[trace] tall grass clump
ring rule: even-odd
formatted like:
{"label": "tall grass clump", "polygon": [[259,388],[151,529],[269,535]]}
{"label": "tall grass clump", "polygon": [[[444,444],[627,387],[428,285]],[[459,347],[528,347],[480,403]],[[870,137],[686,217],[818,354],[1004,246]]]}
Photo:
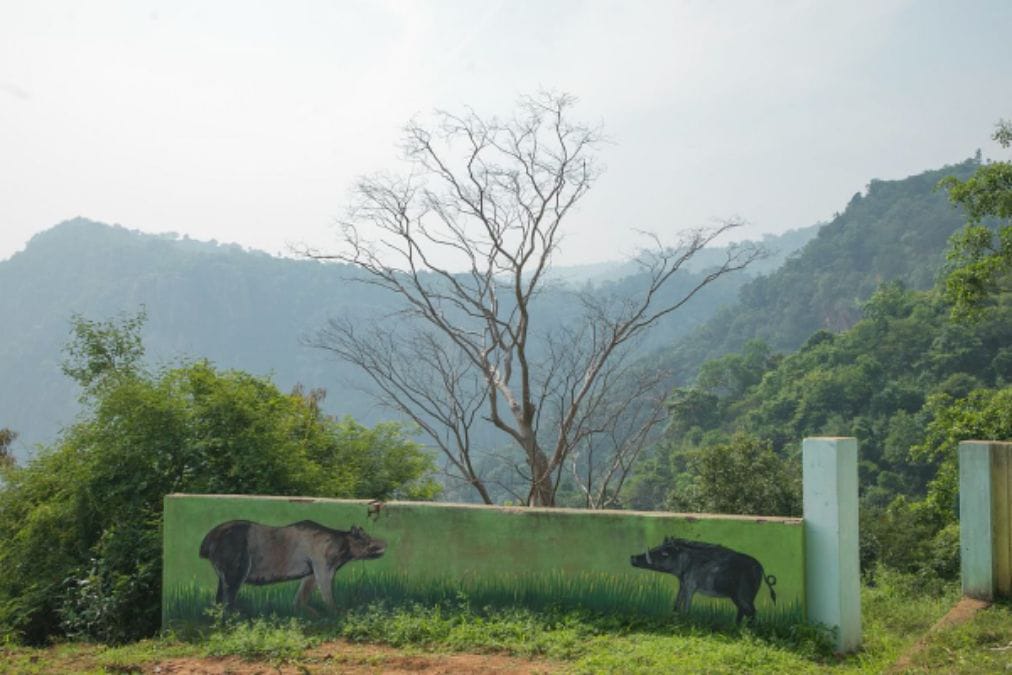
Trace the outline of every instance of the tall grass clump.
{"label": "tall grass clump", "polygon": [[230,620],[207,636],[205,642],[208,656],[236,655],[246,659],[266,660],[276,663],[291,661],[299,657],[318,641],[297,619],[293,618],[284,621],[273,616],[266,618],[258,618],[247,621],[237,620]]}

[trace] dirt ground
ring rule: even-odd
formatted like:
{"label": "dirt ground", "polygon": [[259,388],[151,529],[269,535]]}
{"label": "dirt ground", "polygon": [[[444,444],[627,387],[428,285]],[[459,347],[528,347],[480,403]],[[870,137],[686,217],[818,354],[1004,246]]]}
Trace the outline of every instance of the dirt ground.
{"label": "dirt ground", "polygon": [[246,675],[279,675],[347,673],[356,675],[369,673],[434,675],[441,674],[483,674],[512,675],[555,672],[560,669],[560,664],[542,660],[531,660],[501,655],[459,654],[431,654],[420,652],[406,652],[392,648],[374,645],[360,645],[343,642],[331,642],[312,649],[296,664],[273,665],[269,663],[247,661],[237,657],[211,658],[187,658],[169,659],[144,665],[141,672],[162,675],[173,674]]}
{"label": "dirt ground", "polygon": [[931,638],[935,633],[966,622],[973,618],[976,613],[990,605],[988,602],[967,597],[962,597],[952,609],[937,622],[913,645],[899,658],[888,672],[893,673],[900,673],[906,671],[911,665],[916,655],[925,649]]}

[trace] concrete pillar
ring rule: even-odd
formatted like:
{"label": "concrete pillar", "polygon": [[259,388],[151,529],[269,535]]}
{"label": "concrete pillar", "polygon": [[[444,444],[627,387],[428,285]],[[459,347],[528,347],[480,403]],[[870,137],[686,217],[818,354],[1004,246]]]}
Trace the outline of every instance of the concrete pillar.
{"label": "concrete pillar", "polygon": [[1012,485],[1012,443],[985,441],[963,441],[959,446],[960,542],[962,587],[964,595],[992,601],[997,595],[1012,597]]}
{"label": "concrete pillar", "polygon": [[803,439],[803,495],[806,585],[806,615],[809,622],[822,624],[836,629],[836,647],[839,652],[849,652],[860,648],[861,640],[858,517],[857,445],[855,438],[818,437]]}

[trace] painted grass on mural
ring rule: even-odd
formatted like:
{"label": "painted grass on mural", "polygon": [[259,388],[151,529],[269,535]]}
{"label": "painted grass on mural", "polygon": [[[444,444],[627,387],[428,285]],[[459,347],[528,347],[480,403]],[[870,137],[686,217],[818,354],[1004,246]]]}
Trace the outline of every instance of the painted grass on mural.
{"label": "painted grass on mural", "polygon": [[[582,609],[595,613],[619,614],[645,618],[664,618],[672,615],[678,584],[660,575],[638,578],[600,573],[533,573],[479,578],[418,580],[401,574],[351,570],[334,578],[334,599],[341,610],[364,607],[379,602],[394,606],[418,603],[426,606],[467,604],[472,608],[495,608],[526,607],[534,610],[557,609]],[[293,601],[299,582],[288,582],[259,587],[246,585],[240,591],[238,603],[242,614],[285,617],[294,615]],[[208,609],[214,607],[214,590],[194,584],[174,589],[169,595],[165,609],[166,625],[177,626],[207,622]],[[691,621],[709,626],[733,625],[736,614],[735,606],[728,600],[697,596],[692,603]],[[757,599],[757,624],[784,627],[800,623],[803,619],[800,603],[796,601],[772,605],[762,591]],[[327,614],[322,602],[315,594],[309,605],[321,615]]]}

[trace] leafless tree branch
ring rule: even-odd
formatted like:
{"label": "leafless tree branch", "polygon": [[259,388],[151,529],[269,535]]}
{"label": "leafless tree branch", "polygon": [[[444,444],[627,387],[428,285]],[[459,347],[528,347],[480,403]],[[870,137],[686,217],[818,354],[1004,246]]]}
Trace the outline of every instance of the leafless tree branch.
{"label": "leafless tree branch", "polygon": [[473,426],[482,417],[509,438],[521,452],[522,462],[513,462],[529,485],[523,500],[532,505],[554,505],[565,467],[569,465],[591,506],[609,505],[657,422],[651,398],[654,376],[629,384],[626,346],[659,320],[679,309],[711,281],[749,265],[761,252],[750,246],[728,248],[728,258],[674,297],[663,292],[693,254],[738,225],[733,222],[687,233],[675,247],[665,247],[656,236],[638,259],[646,283],[637,296],[615,299],[588,292],[575,299],[574,322],[552,333],[536,323],[534,305],[559,246],[562,224],[601,174],[594,153],[602,138],[600,130],[570,121],[574,98],[560,93],[523,98],[516,115],[509,120],[486,119],[467,109],[462,115],[437,111],[434,125],[411,121],[404,130],[403,151],[412,169],[407,178],[381,174],[362,178],[356,187],[356,202],[343,225],[344,245],[336,252],[312,256],[351,264],[364,274],[363,281],[400,297],[406,308],[398,331],[360,330],[350,321],[335,321],[317,337],[317,344],[357,366],[371,379],[385,403],[415,421],[442,451],[451,469],[490,502],[490,491],[474,465]]}

